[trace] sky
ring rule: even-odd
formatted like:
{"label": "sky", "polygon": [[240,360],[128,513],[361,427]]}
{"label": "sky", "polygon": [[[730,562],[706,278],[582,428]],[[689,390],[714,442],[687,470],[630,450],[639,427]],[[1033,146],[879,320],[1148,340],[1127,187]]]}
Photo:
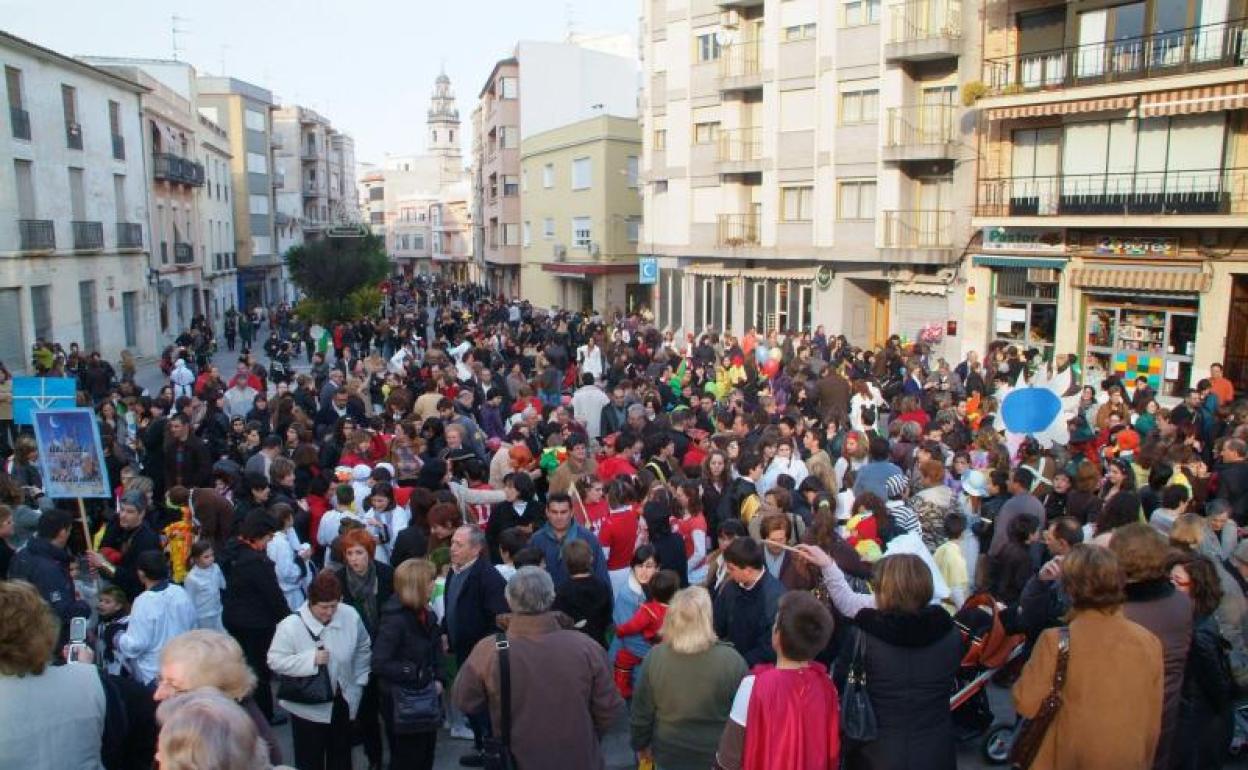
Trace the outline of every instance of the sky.
{"label": "sky", "polygon": [[466,133],[477,94],[496,61],[511,54],[517,40],[562,40],[570,28],[578,32],[626,32],[636,37],[641,5],[636,0],[187,0],[0,0],[0,29],[65,54],[172,59],[174,51],[171,27],[177,26],[178,58],[194,65],[201,74],[226,74],[269,89],[283,102],[313,108],[355,139],[357,162],[380,162],[386,154],[418,153],[424,146],[425,115],[434,81],[443,65],[455,89]]}

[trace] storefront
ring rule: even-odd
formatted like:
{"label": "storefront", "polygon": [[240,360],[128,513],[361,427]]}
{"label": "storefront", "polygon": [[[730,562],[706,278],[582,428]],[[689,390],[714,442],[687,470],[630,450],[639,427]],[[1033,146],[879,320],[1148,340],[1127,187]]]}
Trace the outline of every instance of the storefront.
{"label": "storefront", "polygon": [[1061,277],[1067,263],[1066,258],[1044,258],[1017,256],[982,255],[973,258],[974,266],[990,268],[991,274],[989,297],[989,341],[1005,343],[1023,350],[1037,349],[1045,361],[1051,361],[1056,353]]}
{"label": "storefront", "polygon": [[726,330],[739,335],[752,328],[763,334],[773,330],[790,333],[812,332],[816,326],[815,313],[816,272],[815,268],[747,268],[728,265],[701,265],[688,267],[685,272],[693,309],[692,328],[700,332],[707,329]]}

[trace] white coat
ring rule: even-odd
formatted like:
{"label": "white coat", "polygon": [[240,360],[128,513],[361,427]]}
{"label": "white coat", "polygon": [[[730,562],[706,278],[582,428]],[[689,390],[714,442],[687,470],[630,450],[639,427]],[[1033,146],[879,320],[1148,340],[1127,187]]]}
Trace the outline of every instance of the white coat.
{"label": "white coat", "polygon": [[222,621],[223,606],[221,597],[226,585],[220,566],[214,563],[207,570],[196,565],[191,568],[184,579],[183,586],[194,606],[198,617],[198,628],[225,631]]}
{"label": "white coat", "polygon": [[165,583],[146,590],[135,599],[126,631],[117,638],[117,648],[122,657],[126,659],[137,680],[145,685],[154,682],[158,678],[160,656],[167,642],[183,633],[196,629],[199,619],[194,605],[182,586]]}
{"label": "white coat", "polygon": [[[317,645],[312,636],[318,636],[322,645],[329,653],[328,671],[335,690],[340,690],[348,706],[350,718],[355,718],[371,668],[371,645],[368,633],[355,609],[345,603],[340,603],[328,625],[322,625],[313,615],[305,602],[298,611],[279,622],[267,656],[268,665],[275,674],[302,677],[316,674],[315,658]],[[293,703],[279,699],[281,706],[294,715],[306,720],[329,725],[332,717],[332,703],[310,705]]]}
{"label": "white coat", "polygon": [[298,610],[305,598],[305,570],[301,570],[298,560],[298,551],[303,548],[303,544],[299,542],[292,528],[277,533],[266,546],[266,554],[274,564],[279,585],[292,612]]}

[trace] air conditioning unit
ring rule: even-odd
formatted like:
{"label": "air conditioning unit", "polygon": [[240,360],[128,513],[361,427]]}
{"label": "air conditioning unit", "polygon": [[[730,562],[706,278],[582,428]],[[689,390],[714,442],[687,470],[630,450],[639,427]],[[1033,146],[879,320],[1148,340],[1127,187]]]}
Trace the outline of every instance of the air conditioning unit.
{"label": "air conditioning unit", "polygon": [[1048,268],[1028,268],[1027,273],[1027,283],[1034,283],[1055,284],[1060,282],[1060,275],[1058,269]]}
{"label": "air conditioning unit", "polygon": [[567,254],[567,248],[562,244],[555,244],[553,248],[553,254],[556,261],[565,261]]}
{"label": "air conditioning unit", "polygon": [[597,258],[601,255],[600,244],[597,242],[591,242],[588,247],[588,252],[590,257]]}
{"label": "air conditioning unit", "polygon": [[736,9],[728,9],[720,13],[721,17],[720,26],[726,29],[735,29],[739,26],[740,20],[740,12]]}

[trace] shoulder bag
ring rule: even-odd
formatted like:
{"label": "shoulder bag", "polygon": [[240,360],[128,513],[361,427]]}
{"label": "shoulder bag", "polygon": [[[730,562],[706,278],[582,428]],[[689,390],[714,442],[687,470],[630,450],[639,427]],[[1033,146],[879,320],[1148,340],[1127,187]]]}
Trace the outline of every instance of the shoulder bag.
{"label": "shoulder bag", "polygon": [[865,672],[865,632],[858,628],[853,655],[847,674],[844,691],[841,695],[841,722],[842,734],[848,739],[856,742],[865,743],[875,740],[877,736],[877,722],[875,713],[867,691],[867,680]]}
{"label": "shoulder bag", "polygon": [[500,681],[501,721],[499,736],[490,735],[483,740],[484,769],[489,770],[515,770],[517,765],[510,748],[511,714],[511,687],[509,663],[509,643],[504,633],[497,633],[495,637],[495,645],[497,649]]}
{"label": "shoulder bag", "polygon": [[[393,710],[393,724],[395,733],[400,735],[436,731],[441,725],[444,717],[442,693],[438,689],[439,684],[434,669],[434,664],[429,664],[417,683],[403,683],[391,685],[391,695]],[[409,630],[412,623],[409,619]]]}
{"label": "shoulder bag", "polygon": [[1062,705],[1061,693],[1064,683],[1070,654],[1069,650],[1070,642],[1069,627],[1059,627],[1058,654],[1052,686],[1033,719],[1023,719],[1018,729],[1009,754],[1010,767],[1016,770],[1027,770],[1032,764],[1040,749],[1046,734]]}
{"label": "shoulder bag", "polygon": [[[327,665],[319,665],[315,674],[308,676],[293,676],[278,674],[278,699],[298,704],[309,705],[319,705],[333,702],[334,690],[329,674]],[[321,649],[320,636],[314,634],[300,616],[300,622],[319,649]]]}

